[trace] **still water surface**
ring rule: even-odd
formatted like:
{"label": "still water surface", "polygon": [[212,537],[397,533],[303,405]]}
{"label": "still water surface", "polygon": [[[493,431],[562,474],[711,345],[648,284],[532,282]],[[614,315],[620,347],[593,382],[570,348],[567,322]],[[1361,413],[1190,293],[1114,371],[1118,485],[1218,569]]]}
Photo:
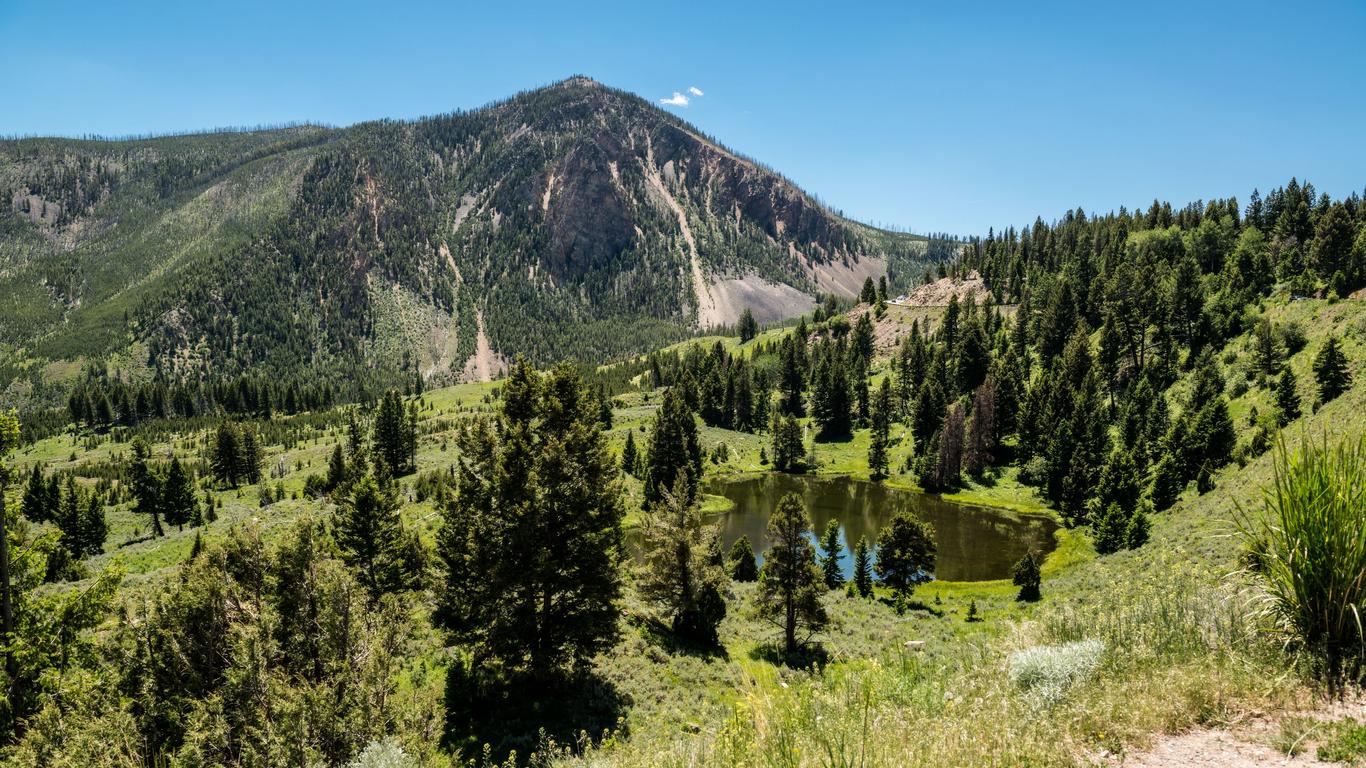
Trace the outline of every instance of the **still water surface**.
{"label": "still water surface", "polygon": [[841,563],[847,579],[852,575],[852,549],[863,536],[874,546],[878,532],[898,512],[906,509],[934,526],[938,551],[935,578],[954,581],[974,581],[1009,578],[1013,564],[1031,549],[1041,556],[1054,548],[1057,523],[1047,517],[954,503],[932,495],[893,489],[874,483],[846,478],[816,478],[775,473],[756,477],[707,483],[702,489],[707,493],[722,496],[733,502],[735,508],[718,516],[726,553],[740,535],[747,535],[760,557],[769,544],[766,534],[767,522],[781,497],[792,492],[802,495],[813,524],[813,538],[822,534],[831,518],[839,520],[846,556]]}

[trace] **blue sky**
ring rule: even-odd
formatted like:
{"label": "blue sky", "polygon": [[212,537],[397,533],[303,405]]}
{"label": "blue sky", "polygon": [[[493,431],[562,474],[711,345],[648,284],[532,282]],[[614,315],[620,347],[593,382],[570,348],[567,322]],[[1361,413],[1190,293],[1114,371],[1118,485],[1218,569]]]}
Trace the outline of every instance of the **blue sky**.
{"label": "blue sky", "polygon": [[0,134],[125,134],[292,121],[344,124],[380,117],[405,118],[472,107],[579,72],[654,100],[699,88],[687,106],[667,106],[723,142],[778,169],[829,204],[859,219],[925,231],[973,232],[1057,216],[1072,206],[1101,210],[1145,204],[1156,197],[1178,201],[1246,193],[1300,176],[1337,197],[1366,187],[1366,3],[1155,2],[1141,3],[724,3],[338,2],[0,2],[0,64],[7,76],[0,101]]}

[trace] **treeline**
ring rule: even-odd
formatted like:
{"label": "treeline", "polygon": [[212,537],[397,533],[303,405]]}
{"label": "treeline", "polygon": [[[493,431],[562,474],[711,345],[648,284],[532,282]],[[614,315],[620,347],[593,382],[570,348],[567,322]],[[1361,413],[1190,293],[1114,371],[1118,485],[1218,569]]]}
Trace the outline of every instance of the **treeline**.
{"label": "treeline", "polygon": [[329,383],[314,384],[284,383],[264,377],[242,376],[221,381],[174,383],[159,381],[132,384],[110,374],[103,365],[90,365],[68,396],[68,412],[71,422],[102,428],[118,425],[132,427],[146,420],[162,418],[192,418],[204,415],[223,414],[269,418],[276,413],[290,415],[329,408],[338,403],[337,390]]}

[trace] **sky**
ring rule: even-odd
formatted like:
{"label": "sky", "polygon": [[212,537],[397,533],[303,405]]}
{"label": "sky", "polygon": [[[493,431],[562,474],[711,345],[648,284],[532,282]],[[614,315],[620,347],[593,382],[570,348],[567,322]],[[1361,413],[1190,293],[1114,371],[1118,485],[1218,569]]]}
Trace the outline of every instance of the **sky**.
{"label": "sky", "polygon": [[342,125],[377,118],[409,118],[470,108],[579,73],[648,98],[732,148],[765,162],[850,218],[921,232],[972,234],[1058,217],[1075,206],[1095,211],[1236,195],[1238,199],[1298,177],[1337,197],[1366,188],[1366,1],[1313,2],[971,3],[562,2],[233,2],[27,2],[0,0],[0,135],[123,135],[303,121]]}

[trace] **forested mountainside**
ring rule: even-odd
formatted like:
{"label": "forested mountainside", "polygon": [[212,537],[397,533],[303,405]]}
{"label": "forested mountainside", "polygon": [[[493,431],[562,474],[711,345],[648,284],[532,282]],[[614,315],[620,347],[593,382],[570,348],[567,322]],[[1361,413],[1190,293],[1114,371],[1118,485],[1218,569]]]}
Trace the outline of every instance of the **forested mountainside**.
{"label": "forested mountainside", "polygon": [[308,126],[132,140],[23,139],[0,142],[0,378],[6,403],[58,400],[52,381],[78,370],[70,361],[110,360],[122,373],[173,382],[248,373],[290,378],[338,370],[391,381],[419,374],[432,381],[488,377],[517,354],[543,363],[568,357],[599,362],[659,346],[703,328],[734,324],[746,307],[762,322],[808,312],[819,293],[853,297],[867,276],[886,276],[894,287],[908,285],[922,273],[926,241],[847,221],[775,173],[714,143],[680,120],[632,95],[577,77],[476,110],[406,122],[382,121],[336,129]]}

